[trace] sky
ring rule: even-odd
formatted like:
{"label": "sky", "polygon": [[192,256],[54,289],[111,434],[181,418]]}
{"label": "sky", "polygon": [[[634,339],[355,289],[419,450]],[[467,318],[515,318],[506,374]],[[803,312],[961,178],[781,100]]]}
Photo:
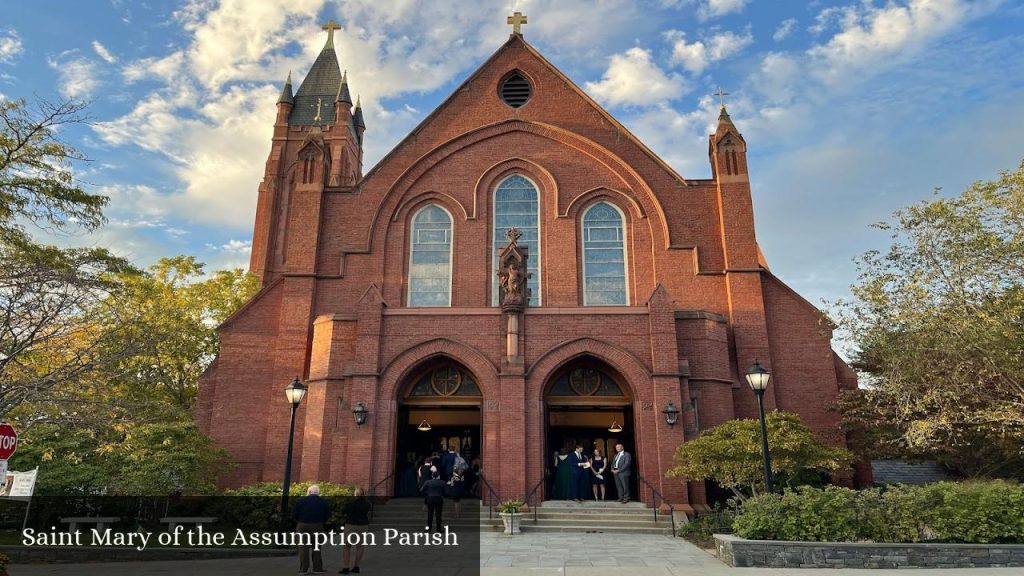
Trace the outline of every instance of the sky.
{"label": "sky", "polygon": [[368,170],[509,38],[505,17],[515,9],[526,13],[525,38],[687,179],[710,178],[706,141],[718,118],[717,87],[724,87],[731,116],[747,142],[758,238],[772,271],[814,304],[843,297],[857,277],[854,258],[868,249],[885,249],[890,237],[870,227],[900,207],[931,197],[937,187],[946,195],[1019,165],[1024,155],[1024,3],[1020,0],[843,0],[802,2],[759,0],[533,0],[511,1],[337,0],[33,1],[0,0],[0,98],[71,97],[89,100],[92,122],[61,134],[91,159],[75,171],[89,191],[109,196],[108,223],[100,232],[46,238],[64,245],[105,245],[143,267],[166,255],[192,254],[212,267],[247,267],[258,186],[269,149],[276,99],[290,70],[299,84],[326,40],[320,24],[332,18],[342,24],[334,42],[354,95],[361,95],[366,121],[364,169]]}

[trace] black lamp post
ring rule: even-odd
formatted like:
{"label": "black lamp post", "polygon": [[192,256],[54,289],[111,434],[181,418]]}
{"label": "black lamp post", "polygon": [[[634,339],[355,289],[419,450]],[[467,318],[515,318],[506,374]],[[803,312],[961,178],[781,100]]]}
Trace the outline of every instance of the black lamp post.
{"label": "black lamp post", "polygon": [[765,476],[767,493],[774,493],[774,482],[771,465],[769,446],[763,399],[765,391],[769,383],[770,377],[770,373],[756,361],[746,375],[746,378],[748,383],[757,396],[758,402]]}
{"label": "black lamp post", "polygon": [[673,402],[670,401],[662,412],[665,416],[667,423],[670,427],[677,423],[680,411],[675,407]]}
{"label": "black lamp post", "polygon": [[307,391],[307,387],[301,383],[297,377],[285,389],[286,396],[291,406],[291,416],[286,460],[280,513],[281,514],[280,523],[281,530],[284,531],[288,523],[288,502],[291,480],[291,469],[293,453],[294,433],[296,414],[297,409]]}
{"label": "black lamp post", "polygon": [[361,426],[366,423],[368,412],[368,410],[363,402],[358,402],[352,410],[354,420],[357,426]]}

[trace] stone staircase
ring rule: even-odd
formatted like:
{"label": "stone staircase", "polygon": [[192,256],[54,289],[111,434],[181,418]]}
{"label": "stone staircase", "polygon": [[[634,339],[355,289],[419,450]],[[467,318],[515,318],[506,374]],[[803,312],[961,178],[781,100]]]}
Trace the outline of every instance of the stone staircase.
{"label": "stone staircase", "polygon": [[[628,503],[587,501],[580,503],[569,501],[545,501],[537,509],[536,524],[534,520],[534,512],[531,508],[522,515],[521,529],[524,533],[538,532],[617,533],[650,534],[672,534],[672,524],[668,513],[659,513],[656,522],[652,510],[639,502]],[[422,530],[425,519],[422,498],[396,498],[374,507],[373,525],[413,530]],[[475,499],[463,499],[463,513],[461,519],[455,519],[453,503],[447,499],[443,512],[443,522],[454,527],[472,526],[478,522],[480,531],[503,532],[503,523],[496,510],[489,519],[489,509]],[[479,520],[468,511],[475,511],[473,507],[479,507]]]}
{"label": "stone staircase", "polygon": [[[532,509],[524,513],[520,529],[524,532],[569,532],[594,533],[672,534],[671,518],[668,513],[663,514],[659,512],[656,521],[653,510],[638,501],[629,503],[585,501],[581,503],[570,501],[545,501],[536,510],[537,521],[534,523],[534,513]],[[499,530],[503,530],[499,519],[497,523]]]}

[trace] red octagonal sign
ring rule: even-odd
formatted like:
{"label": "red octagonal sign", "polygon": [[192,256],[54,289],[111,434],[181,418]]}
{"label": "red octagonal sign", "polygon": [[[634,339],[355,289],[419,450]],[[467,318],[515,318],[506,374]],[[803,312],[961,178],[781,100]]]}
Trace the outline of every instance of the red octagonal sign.
{"label": "red octagonal sign", "polygon": [[18,435],[14,428],[10,425],[5,423],[0,425],[0,460],[7,460],[14,454],[17,448]]}

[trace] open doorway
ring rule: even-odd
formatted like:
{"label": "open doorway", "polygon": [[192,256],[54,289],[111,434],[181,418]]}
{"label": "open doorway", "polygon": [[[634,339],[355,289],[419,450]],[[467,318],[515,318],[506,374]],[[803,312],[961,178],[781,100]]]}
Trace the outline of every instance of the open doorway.
{"label": "open doorway", "polygon": [[[545,459],[549,481],[545,487],[545,499],[571,499],[564,487],[565,477],[567,473],[558,454],[569,454],[577,444],[582,446],[586,455],[591,458],[596,447],[606,463],[606,472],[598,479],[591,471],[587,473],[592,484],[604,484],[605,500],[616,501],[622,496],[617,492],[610,464],[615,452],[615,444],[622,443],[625,449],[635,455],[632,405],[621,377],[601,361],[587,357],[576,360],[555,374],[546,388],[545,397],[546,412],[545,419]],[[634,455],[632,483],[636,480],[637,463]],[[584,499],[594,499],[592,490],[584,490]],[[636,496],[636,485],[630,487],[630,496]]]}
{"label": "open doorway", "polygon": [[419,496],[416,472],[426,458],[444,455],[450,448],[462,455],[470,467],[466,480],[467,495],[471,494],[477,481],[476,474],[482,462],[481,444],[481,394],[477,382],[464,367],[447,358],[440,357],[427,362],[416,371],[405,388],[400,401],[396,435],[394,496]]}

